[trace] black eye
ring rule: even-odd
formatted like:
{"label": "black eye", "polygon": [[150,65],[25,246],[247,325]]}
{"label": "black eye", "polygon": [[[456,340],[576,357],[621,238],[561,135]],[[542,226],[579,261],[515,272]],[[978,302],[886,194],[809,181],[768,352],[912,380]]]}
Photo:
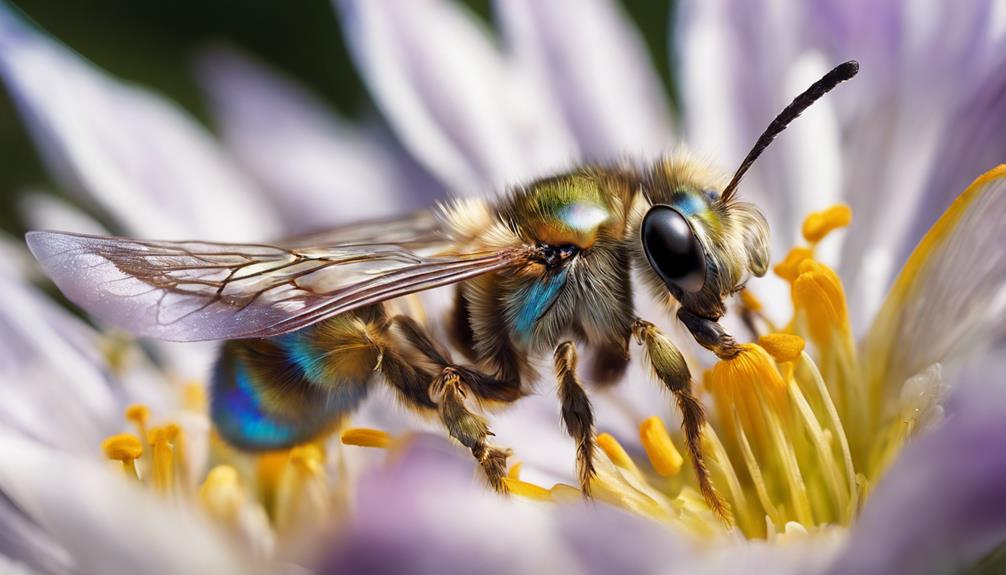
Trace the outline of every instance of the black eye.
{"label": "black eye", "polygon": [[668,206],[658,205],[651,208],[644,218],[642,225],[642,241],[645,253],[651,266],[667,284],[672,284],[687,292],[699,292],[704,284],[706,270],[704,252],[683,214]]}

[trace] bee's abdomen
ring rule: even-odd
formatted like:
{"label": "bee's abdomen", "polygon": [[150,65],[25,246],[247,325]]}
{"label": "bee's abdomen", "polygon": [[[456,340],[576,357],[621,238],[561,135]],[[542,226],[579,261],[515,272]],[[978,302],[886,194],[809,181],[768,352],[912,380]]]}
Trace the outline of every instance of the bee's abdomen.
{"label": "bee's abdomen", "polygon": [[346,314],[303,330],[275,338],[229,341],[224,344],[213,373],[211,413],[215,426],[226,441],[240,448],[254,450],[280,449],[311,440],[335,425],[341,417],[355,409],[366,396],[369,380],[380,355],[379,339],[382,334],[372,312],[365,310],[358,313]]}

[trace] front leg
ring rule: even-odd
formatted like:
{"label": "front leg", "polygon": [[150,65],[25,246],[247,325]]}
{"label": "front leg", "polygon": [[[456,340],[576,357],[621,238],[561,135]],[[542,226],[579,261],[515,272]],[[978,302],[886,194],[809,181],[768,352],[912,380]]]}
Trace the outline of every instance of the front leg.
{"label": "front leg", "polygon": [[652,323],[637,318],[633,326],[633,333],[638,343],[644,346],[644,356],[655,374],[672,393],[682,414],[682,428],[685,434],[687,448],[692,460],[700,490],[711,509],[729,523],[733,521],[727,505],[713,486],[701,447],[702,429],[706,423],[704,411],[701,404],[692,392],[690,371],[681,353]]}
{"label": "front leg", "polygon": [[732,336],[728,334],[725,330],[716,320],[700,316],[681,307],[678,312],[677,317],[688,329],[698,343],[715,354],[720,359],[731,359],[739,354],[741,349]]}
{"label": "front leg", "polygon": [[593,411],[586,391],[576,375],[577,355],[575,344],[569,340],[556,347],[554,356],[559,395],[562,404],[561,411],[562,419],[567,432],[577,442],[577,470],[582,491],[585,495],[590,496],[590,483],[595,474],[593,462],[596,443],[595,439]]}

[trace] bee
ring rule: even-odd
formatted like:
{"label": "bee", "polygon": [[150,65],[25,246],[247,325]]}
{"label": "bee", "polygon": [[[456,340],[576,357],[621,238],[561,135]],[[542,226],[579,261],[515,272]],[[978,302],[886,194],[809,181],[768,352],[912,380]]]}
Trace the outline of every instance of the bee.
{"label": "bee", "polygon": [[[149,241],[45,231],[28,232],[26,241],[44,269],[68,298],[95,316],[141,336],[177,341],[223,340],[211,378],[211,418],[223,439],[245,450],[274,450],[309,441],[327,432],[360,404],[374,385],[388,384],[405,406],[439,417],[450,436],[471,450],[492,487],[504,492],[508,450],[490,443],[491,431],[481,409],[507,405],[527,395],[537,379],[534,361],[552,352],[564,427],[577,445],[577,470],[584,493],[589,495],[596,451],[593,410],[578,369],[578,344],[590,352],[586,380],[596,385],[618,381],[630,360],[630,341],[637,340],[656,378],[671,392],[682,415],[684,436],[701,491],[712,509],[726,518],[730,513],[710,480],[700,445],[705,417],[683,355],[654,325],[634,314],[633,269],[700,344],[722,359],[736,356],[739,344],[720,326],[727,298],[741,289],[748,277],[765,275],[769,263],[768,226],[758,207],[735,198],[744,173],[780,132],[814,101],[859,71],[855,61],[838,65],[800,95],[773,120],[729,180],[680,154],[645,165],[626,163],[584,166],[512,189],[499,199],[458,200],[395,220],[346,226],[323,234],[272,244]],[[411,293],[454,285],[454,304],[444,321],[428,327],[406,304]]]}

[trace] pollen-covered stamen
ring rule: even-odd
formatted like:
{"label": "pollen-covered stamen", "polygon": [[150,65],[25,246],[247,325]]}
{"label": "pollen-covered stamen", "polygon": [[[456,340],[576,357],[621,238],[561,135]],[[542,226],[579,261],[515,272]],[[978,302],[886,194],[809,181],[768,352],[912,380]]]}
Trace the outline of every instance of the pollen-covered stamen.
{"label": "pollen-covered stamen", "polygon": [[156,490],[162,493],[169,493],[175,487],[175,449],[174,442],[180,430],[177,426],[170,425],[151,429],[147,436],[151,449],[151,479]]}
{"label": "pollen-covered stamen", "polygon": [[802,262],[813,257],[813,249],[805,247],[793,247],[787,254],[783,260],[774,266],[773,271],[780,277],[791,283],[796,280],[799,273],[799,267]]}
{"label": "pollen-covered stamen", "polygon": [[227,465],[219,465],[210,471],[199,490],[199,499],[201,504],[211,516],[228,523],[236,521],[241,509],[246,503],[247,495],[240,484],[238,472],[234,467]]}
{"label": "pollen-covered stamen", "polygon": [[140,479],[139,471],[136,466],[136,460],[142,456],[143,452],[143,448],[140,441],[136,436],[126,433],[111,436],[105,439],[102,443],[102,448],[107,458],[113,460],[121,462],[123,470],[126,475],[134,479]]}
{"label": "pollen-covered stamen", "polygon": [[150,417],[150,411],[147,406],[140,404],[133,404],[126,408],[125,413],[125,419],[135,426],[139,437],[143,440],[146,440],[148,433],[148,425]]}
{"label": "pollen-covered stamen", "polygon": [[387,449],[391,445],[392,439],[391,435],[382,430],[367,428],[350,428],[342,432],[341,437],[341,442],[346,445]]}
{"label": "pollen-covered stamen", "polygon": [[802,229],[803,236],[809,243],[814,244],[819,242],[830,233],[835,230],[846,227],[852,222],[852,211],[849,206],[842,204],[837,204],[819,212],[813,212],[805,218]]}
{"label": "pollen-covered stamen", "polygon": [[653,467],[661,476],[668,477],[677,475],[680,471],[684,461],[683,457],[677,449],[659,417],[654,416],[645,420],[641,425],[639,431],[641,442]]}
{"label": "pollen-covered stamen", "polygon": [[280,476],[275,497],[275,522],[278,529],[287,531],[302,527],[322,527],[325,523],[333,503],[328,484],[324,453],[318,445],[307,444],[293,448],[289,453],[289,458]]}

